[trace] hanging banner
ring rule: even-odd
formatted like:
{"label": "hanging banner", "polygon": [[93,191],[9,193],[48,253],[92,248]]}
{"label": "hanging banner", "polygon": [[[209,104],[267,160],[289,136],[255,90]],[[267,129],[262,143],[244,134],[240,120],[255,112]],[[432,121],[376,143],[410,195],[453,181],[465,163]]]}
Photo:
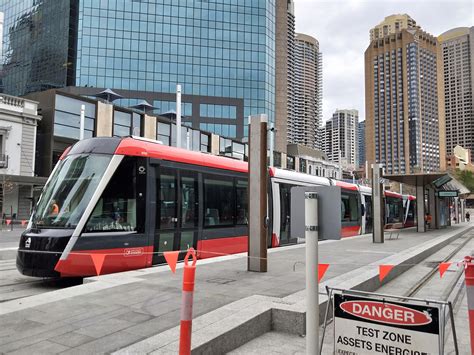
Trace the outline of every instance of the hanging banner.
{"label": "hanging banner", "polygon": [[442,344],[440,334],[443,334],[440,327],[440,310],[437,305],[416,304],[396,302],[389,302],[385,299],[376,297],[371,298],[334,293],[334,316],[335,354],[367,355],[372,354],[428,355],[441,354]]}

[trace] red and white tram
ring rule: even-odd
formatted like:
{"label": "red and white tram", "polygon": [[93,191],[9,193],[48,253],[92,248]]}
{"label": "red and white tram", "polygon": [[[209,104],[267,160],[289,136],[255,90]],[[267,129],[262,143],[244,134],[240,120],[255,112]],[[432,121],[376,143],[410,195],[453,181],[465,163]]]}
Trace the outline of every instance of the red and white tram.
{"label": "red and white tram", "polygon": [[[81,141],[65,151],[46,184],[25,232],[21,236],[17,259],[17,269],[25,275],[45,277],[82,277],[98,274],[93,262],[97,257],[103,261],[100,273],[104,274],[146,267],[164,262],[163,252],[177,250],[185,252],[191,246],[196,249],[199,259],[246,251],[248,231],[247,163],[227,158],[165,146],[156,142],[140,138],[127,137],[123,138],[93,138]],[[341,237],[371,232],[371,214],[370,189],[329,179],[278,169],[270,169],[270,232],[268,238],[269,247],[294,243],[289,226],[291,187],[301,185],[339,185],[342,190],[341,213],[342,226]],[[389,201],[388,216],[400,212],[403,222],[403,203],[400,195]]]}

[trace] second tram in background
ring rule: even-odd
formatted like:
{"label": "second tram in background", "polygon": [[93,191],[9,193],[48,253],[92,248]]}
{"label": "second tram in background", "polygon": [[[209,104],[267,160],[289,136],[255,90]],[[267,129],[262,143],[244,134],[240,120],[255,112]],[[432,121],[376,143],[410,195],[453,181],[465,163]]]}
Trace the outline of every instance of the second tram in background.
{"label": "second tram in background", "polygon": [[[247,188],[248,164],[242,161],[170,147],[148,140],[128,137],[124,138],[94,138],[80,141],[64,153],[47,182],[26,230],[21,237],[17,257],[17,268],[25,275],[45,277],[82,277],[141,268],[164,262],[163,252],[177,250],[184,252],[190,247],[196,248],[199,259],[247,251],[248,241],[248,201]],[[305,185],[337,185],[341,187],[341,238],[370,232],[372,228],[370,189],[347,183],[279,169],[270,169],[271,191],[269,195],[270,226],[268,245],[274,247],[294,243],[289,226],[291,187]],[[386,192],[386,222],[402,227],[414,214],[404,212],[404,198],[398,194]],[[407,197],[405,210],[409,210],[415,200]],[[97,260],[103,261],[99,272],[94,266]]]}

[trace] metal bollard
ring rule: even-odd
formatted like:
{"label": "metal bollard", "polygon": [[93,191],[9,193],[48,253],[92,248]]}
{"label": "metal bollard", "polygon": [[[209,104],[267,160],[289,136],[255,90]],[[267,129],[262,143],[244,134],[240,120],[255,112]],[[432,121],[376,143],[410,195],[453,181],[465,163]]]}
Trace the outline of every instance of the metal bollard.
{"label": "metal bollard", "polygon": [[474,268],[473,257],[467,255],[464,260],[465,262],[465,278],[467,299],[468,311],[470,330],[471,354],[474,354]]}
{"label": "metal bollard", "polygon": [[318,345],[319,341],[319,300],[318,293],[319,293],[318,278],[318,196],[316,192],[305,192],[305,232],[306,254],[306,343],[306,353],[314,355],[319,353],[319,349]]}
{"label": "metal bollard", "polygon": [[[190,247],[184,259],[184,270],[183,277],[182,298],[181,315],[180,330],[179,353],[181,355],[187,355],[191,354],[191,344],[192,322],[193,296],[194,291],[196,263],[197,260],[195,250]],[[189,263],[189,257],[191,256],[193,260],[191,266]]]}

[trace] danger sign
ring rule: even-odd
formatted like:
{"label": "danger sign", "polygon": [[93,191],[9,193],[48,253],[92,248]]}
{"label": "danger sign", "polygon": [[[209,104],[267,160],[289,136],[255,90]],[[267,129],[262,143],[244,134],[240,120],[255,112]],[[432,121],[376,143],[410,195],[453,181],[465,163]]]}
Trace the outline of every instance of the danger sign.
{"label": "danger sign", "polygon": [[441,354],[439,310],[438,306],[431,306],[392,302],[364,297],[346,295],[334,293],[334,314],[335,354],[345,354],[349,355],[364,354],[415,355]]}

